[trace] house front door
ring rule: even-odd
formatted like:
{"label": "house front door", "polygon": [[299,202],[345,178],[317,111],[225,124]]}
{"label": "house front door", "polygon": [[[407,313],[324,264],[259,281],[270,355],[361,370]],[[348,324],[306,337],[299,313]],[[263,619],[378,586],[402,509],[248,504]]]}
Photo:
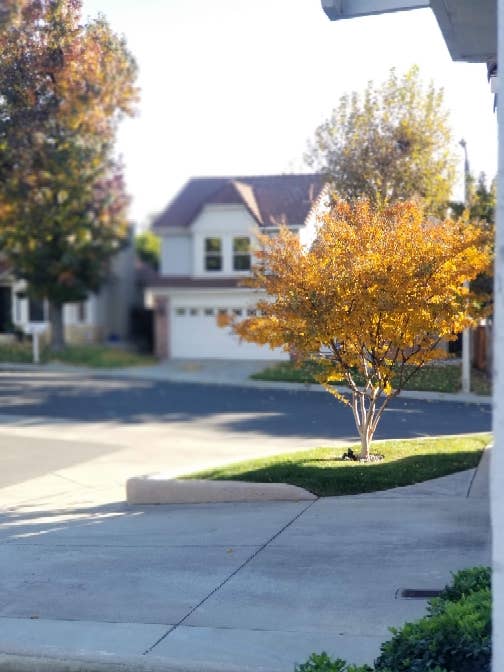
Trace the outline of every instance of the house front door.
{"label": "house front door", "polygon": [[12,290],[10,286],[0,286],[0,333],[3,333],[12,331]]}

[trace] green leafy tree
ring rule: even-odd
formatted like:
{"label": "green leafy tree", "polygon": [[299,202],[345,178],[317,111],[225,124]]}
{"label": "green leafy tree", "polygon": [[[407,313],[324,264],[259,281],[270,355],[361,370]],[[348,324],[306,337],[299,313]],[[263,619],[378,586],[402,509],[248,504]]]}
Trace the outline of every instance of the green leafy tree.
{"label": "green leafy tree", "polygon": [[465,202],[455,201],[450,202],[450,207],[453,213],[457,216],[461,216],[466,207],[469,211],[470,219],[483,221],[492,228],[495,222],[496,198],[496,181],[495,179],[489,184],[484,172],[481,172],[477,180],[470,171],[466,176],[467,206]]}
{"label": "green leafy tree", "polygon": [[495,222],[495,214],[497,197],[496,194],[496,182],[495,178],[488,186],[485,173],[481,172],[476,183],[473,180],[473,186],[469,195],[469,206],[471,219],[477,219],[485,222],[492,227]]}
{"label": "green leafy tree", "polygon": [[363,197],[378,205],[419,196],[426,211],[443,215],[455,181],[456,156],[453,148],[447,113],[443,106],[443,92],[431,84],[424,86],[420,80],[419,71],[415,65],[401,77],[392,69],[387,80],[377,88],[371,81],[361,96],[355,92],[341,98],[338,106],[327,120],[316,129],[314,141],[310,145],[305,158],[310,165],[326,174],[338,197],[348,200]]}
{"label": "green leafy tree", "polygon": [[[496,204],[496,182],[495,178],[488,184],[485,173],[481,172],[477,180],[472,173],[468,171],[465,177],[466,185],[466,192],[467,204],[463,202],[450,202],[450,208],[455,216],[461,216],[467,209],[469,218],[473,221],[479,221],[487,230],[492,240],[494,237],[494,231]],[[474,290],[487,296],[489,302],[493,301],[493,278],[491,274],[487,273],[483,273],[476,278],[470,285]]]}
{"label": "green leafy tree", "polygon": [[110,259],[128,238],[127,201],[120,164],[114,158],[113,148],[118,121],[125,114],[132,114],[137,95],[135,85],[136,65],[123,40],[114,34],[103,17],[81,25],[81,0],[30,0],[18,9],[22,20],[8,22],[0,32],[0,247],[10,262],[15,275],[27,281],[30,296],[49,301],[53,349],[60,349],[64,344],[62,313],[65,302],[82,301],[89,291],[97,291],[108,274]]}
{"label": "green leafy tree", "polygon": [[148,230],[135,236],[135,248],[137,256],[144,262],[150,266],[155,270],[159,270],[161,250],[161,239],[152,232],[153,231]]}

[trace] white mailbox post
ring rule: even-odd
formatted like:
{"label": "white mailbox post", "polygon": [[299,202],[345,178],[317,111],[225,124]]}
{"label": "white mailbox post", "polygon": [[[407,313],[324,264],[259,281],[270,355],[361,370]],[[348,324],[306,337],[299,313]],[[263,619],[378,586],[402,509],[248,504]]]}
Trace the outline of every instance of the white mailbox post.
{"label": "white mailbox post", "polygon": [[40,322],[30,322],[25,328],[25,333],[32,335],[33,358],[33,362],[37,364],[40,363],[40,336],[46,331],[47,327],[46,323]]}

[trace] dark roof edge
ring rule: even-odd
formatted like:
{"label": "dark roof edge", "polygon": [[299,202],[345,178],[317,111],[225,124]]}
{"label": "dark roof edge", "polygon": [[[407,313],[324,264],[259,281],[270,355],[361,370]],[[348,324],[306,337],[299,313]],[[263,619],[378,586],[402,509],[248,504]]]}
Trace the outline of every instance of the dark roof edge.
{"label": "dark roof edge", "polygon": [[243,277],[231,278],[197,278],[186,276],[159,276],[156,278],[151,278],[146,288],[159,289],[165,288],[168,289],[197,289],[206,288],[210,289],[227,288],[236,288],[240,286],[244,279]]}

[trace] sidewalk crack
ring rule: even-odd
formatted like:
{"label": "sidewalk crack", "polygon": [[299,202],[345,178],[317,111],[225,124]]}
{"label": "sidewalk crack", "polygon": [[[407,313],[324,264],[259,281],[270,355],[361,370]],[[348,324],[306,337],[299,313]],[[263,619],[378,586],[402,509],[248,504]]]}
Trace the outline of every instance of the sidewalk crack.
{"label": "sidewalk crack", "polygon": [[147,649],[141,655],[146,655],[150,653],[175,630],[180,626],[198,609],[222,588],[247,565],[253,560],[266,548],[288,528],[295,522],[310,508],[319,500],[318,496],[317,499],[313,500],[284,525],[273,535],[265,542],[218,585],[176,623],[170,627],[166,633],[165,633]]}

